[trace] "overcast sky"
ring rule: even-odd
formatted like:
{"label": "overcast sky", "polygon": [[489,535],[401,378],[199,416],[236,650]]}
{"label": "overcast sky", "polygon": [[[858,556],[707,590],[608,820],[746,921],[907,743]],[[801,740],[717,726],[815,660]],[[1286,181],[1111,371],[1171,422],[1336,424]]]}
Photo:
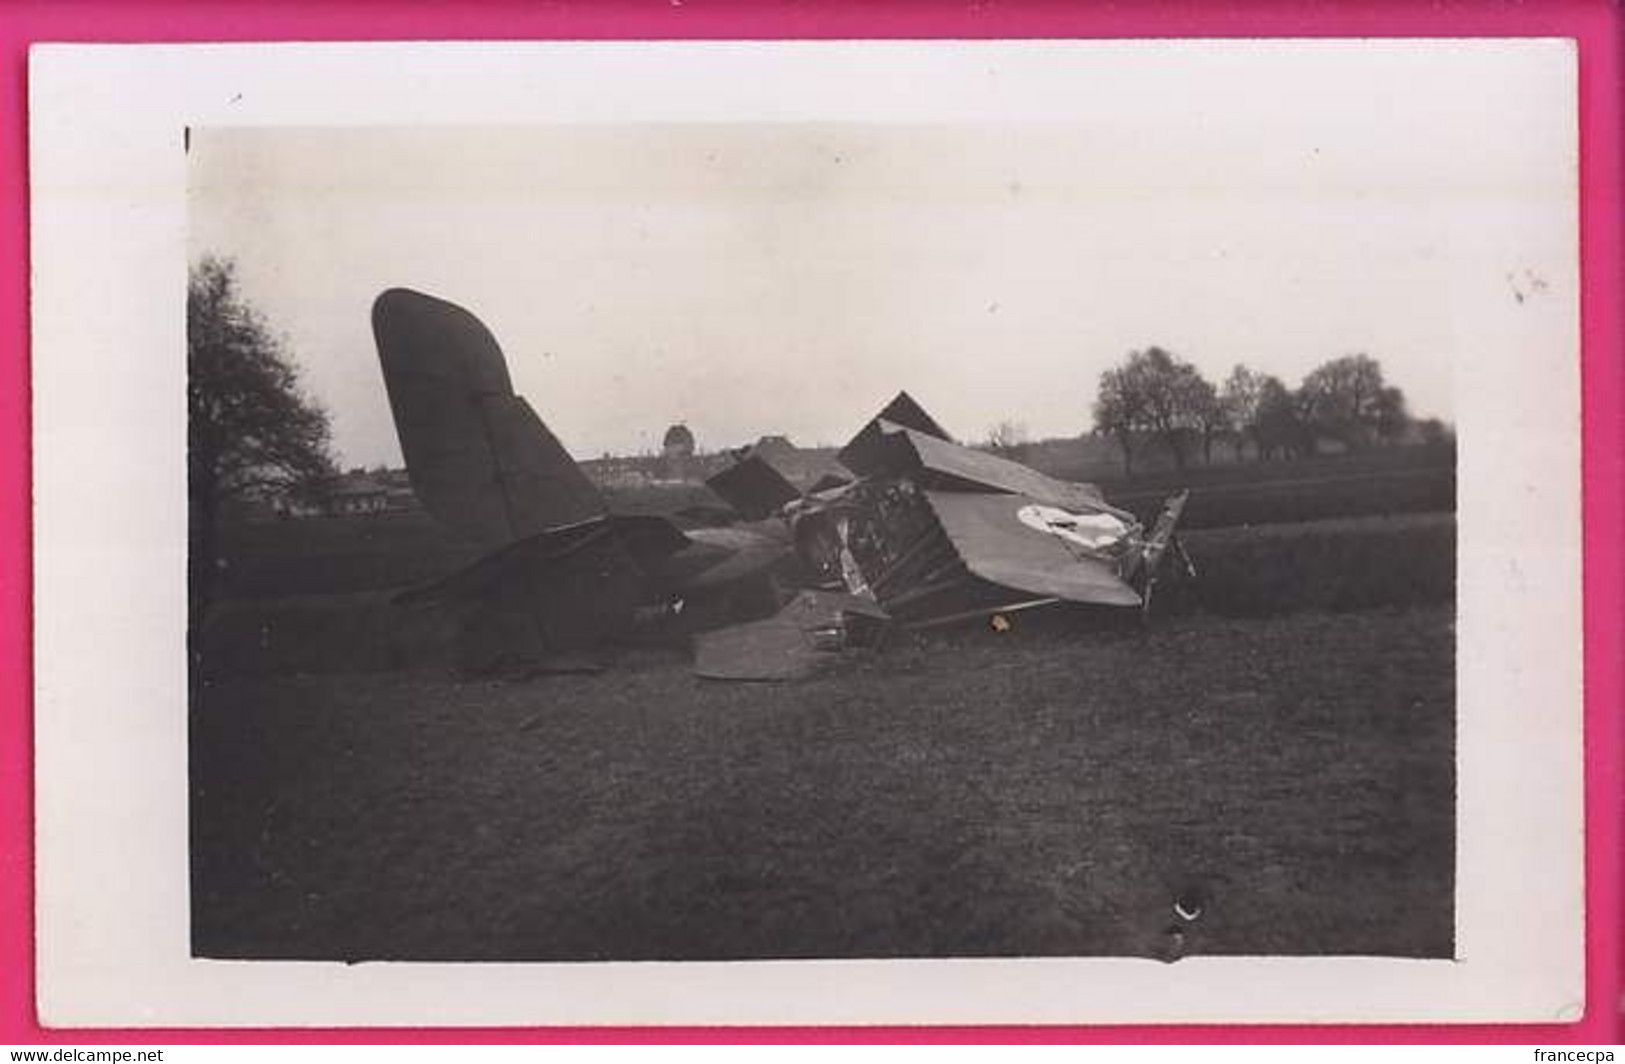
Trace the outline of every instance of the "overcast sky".
{"label": "overcast sky", "polygon": [[1001,419],[1023,422],[1036,438],[1085,431],[1098,375],[1130,351],[1156,343],[1191,361],[1218,382],[1237,361],[1295,383],[1321,360],[1361,351],[1377,358],[1419,415],[1452,416],[1453,368],[1516,331],[1504,327],[1528,298],[1551,298],[1572,272],[1572,130],[1552,121],[1570,87],[1549,77],[1524,81],[1501,52],[1437,57],[1415,50],[1252,56],[1246,64],[1130,67],[1073,122],[1017,125],[610,125],[465,128],[194,130],[191,141],[190,252],[235,258],[245,294],[285,338],[310,390],[333,414],[336,445],[346,465],[401,462],[368,321],[371,302],[385,287],[406,286],[461,303],[488,324],[507,353],[516,386],[578,457],[654,449],[666,425],[685,420],[708,449],[783,431],[802,444],[843,442],[891,393],[907,388],[955,434],[975,440]]}

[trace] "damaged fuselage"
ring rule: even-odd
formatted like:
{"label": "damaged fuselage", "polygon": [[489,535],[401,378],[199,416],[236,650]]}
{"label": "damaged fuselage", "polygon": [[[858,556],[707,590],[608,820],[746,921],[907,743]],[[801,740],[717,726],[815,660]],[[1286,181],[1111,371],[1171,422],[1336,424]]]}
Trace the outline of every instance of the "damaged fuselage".
{"label": "damaged fuselage", "polygon": [[392,411],[412,485],[422,504],[450,532],[487,550],[474,564],[398,597],[402,603],[449,602],[466,605],[464,665],[477,670],[579,652],[620,636],[660,626],[696,632],[696,668],[703,676],[778,679],[802,673],[825,651],[868,640],[891,626],[928,626],[1062,602],[1136,608],[1146,604],[1186,496],[1174,496],[1149,531],[1132,514],[1110,505],[1092,485],[1058,480],[1014,461],[958,444],[904,392],[861,429],[822,478],[804,491],[762,454],[746,452],[706,483],[734,512],[720,527],[687,527],[672,518],[610,514],[601,494],[523,399],[514,394],[503,354],[484,325],[462,307],[415,292],[393,288],[377,298],[372,319]]}

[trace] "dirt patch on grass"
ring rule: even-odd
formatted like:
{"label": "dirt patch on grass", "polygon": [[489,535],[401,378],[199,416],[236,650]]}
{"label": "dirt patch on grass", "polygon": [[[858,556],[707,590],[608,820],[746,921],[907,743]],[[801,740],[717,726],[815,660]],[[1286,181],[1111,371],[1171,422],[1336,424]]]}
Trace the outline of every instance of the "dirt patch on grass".
{"label": "dirt patch on grass", "polygon": [[194,950],[205,957],[458,960],[1167,954],[1174,895],[1197,889],[1207,900],[1185,943],[1187,953],[1451,955],[1454,852],[1454,678],[1452,611],[1433,609],[1234,621],[1185,617],[1139,633],[1022,624],[1002,636],[979,630],[908,639],[806,683],[732,686],[695,680],[678,652],[637,651],[601,677],[556,676],[525,684],[462,684],[417,673],[215,680],[205,686],[193,727]]}

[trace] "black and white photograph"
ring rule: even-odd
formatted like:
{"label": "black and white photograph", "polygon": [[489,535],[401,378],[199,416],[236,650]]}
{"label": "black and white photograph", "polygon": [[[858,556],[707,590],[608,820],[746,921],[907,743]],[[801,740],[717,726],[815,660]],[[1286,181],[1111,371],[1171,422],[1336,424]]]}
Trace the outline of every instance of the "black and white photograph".
{"label": "black and white photograph", "polygon": [[[1231,170],[1273,194],[1190,186],[1217,165],[1079,129],[765,127],[418,130],[193,130],[188,331],[195,947],[205,957],[546,960],[1236,953],[1452,955],[1454,454],[1442,289],[1453,267],[1435,210],[1399,227],[1385,198],[1363,211],[1338,186],[1376,176],[1353,140],[1383,117],[1354,112],[1342,143],[1320,151],[1285,137]],[[1381,155],[1381,168],[1412,168],[1453,148],[1408,131]],[[1538,299],[1545,282],[1533,271],[1505,282]]]}
{"label": "black and white photograph", "polygon": [[[1576,297],[1572,137],[1525,90],[1563,83],[1560,51],[1318,42],[1094,47],[1023,66],[1017,47],[957,66],[987,94],[1048,100],[1031,116],[988,109],[866,117],[852,106],[519,119],[513,106],[310,120],[310,104],[234,122],[226,103],[189,115],[171,144],[185,262],[184,625],[185,952],[192,961],[380,965],[523,963],[1116,959],[1168,974],[1224,959],[1377,959],[1449,967],[1502,954],[1464,949],[1463,900],[1491,887],[1463,833],[1488,778],[1468,747],[1499,711],[1472,709],[1491,675],[1465,641],[1497,627],[1493,605],[1565,578],[1571,528],[1508,556],[1573,473],[1526,486],[1535,451],[1563,452]],[[1557,638],[1566,614],[1523,613]]]}

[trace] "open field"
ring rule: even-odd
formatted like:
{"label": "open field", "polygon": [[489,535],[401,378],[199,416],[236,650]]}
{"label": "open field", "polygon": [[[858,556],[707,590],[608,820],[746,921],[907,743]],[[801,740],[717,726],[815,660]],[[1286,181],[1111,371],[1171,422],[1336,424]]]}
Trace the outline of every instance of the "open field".
{"label": "open field", "polygon": [[1387,516],[1455,510],[1455,476],[1453,467],[1426,466],[1413,468],[1366,469],[1329,467],[1291,470],[1290,474],[1265,478],[1229,480],[1214,477],[1144,478],[1105,487],[1108,499],[1148,520],[1157,513],[1168,493],[1189,486],[1192,495],[1180,527],[1189,530],[1303,522],[1366,516]]}
{"label": "open field", "polygon": [[1083,630],[1057,622],[916,636],[805,683],[718,685],[691,678],[679,653],[645,649],[599,677],[556,676],[525,684],[459,683],[412,673],[217,680],[206,688],[193,727],[195,951],[217,957],[531,959],[1104,954],[1168,957],[1179,951],[1168,932],[1176,893],[1206,896],[1183,952],[1450,956],[1453,947],[1453,612],[1432,608],[1233,621],[1189,616],[1142,630]]}
{"label": "open field", "polygon": [[[1400,452],[1150,474],[1107,486],[1108,497],[1149,515],[1180,484],[1193,487],[1187,547],[1200,577],[1160,583],[1149,628],[1133,612],[1033,611],[1002,635],[981,626],[896,637],[880,652],[844,652],[816,679],[779,685],[713,684],[693,678],[681,647],[626,649],[609,672],[514,683],[458,682],[451,673],[456,617],[391,604],[388,589],[435,577],[476,556],[419,514],[236,526],[227,535],[226,592],[204,628],[204,671],[192,723],[194,949],[202,956],[422,960],[1046,955],[1357,954],[1445,957],[1453,953],[1455,470],[1436,453]],[[613,495],[621,511],[661,512],[707,502],[704,487],[669,484]],[[1201,917],[1173,936],[1177,896],[1204,900]]]}

